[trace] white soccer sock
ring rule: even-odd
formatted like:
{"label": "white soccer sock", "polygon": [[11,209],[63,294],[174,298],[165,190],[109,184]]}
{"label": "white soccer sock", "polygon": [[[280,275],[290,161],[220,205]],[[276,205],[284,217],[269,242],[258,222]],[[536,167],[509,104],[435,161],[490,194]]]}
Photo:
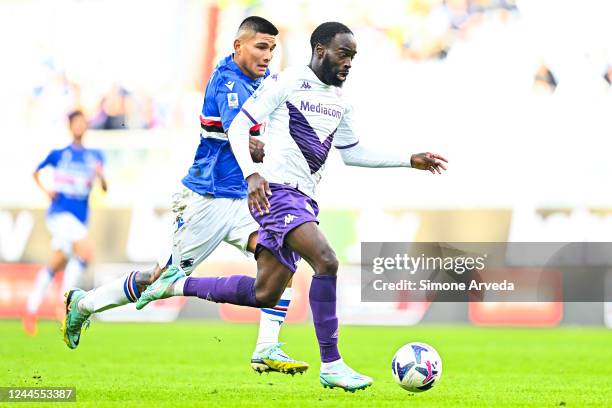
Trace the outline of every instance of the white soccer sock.
{"label": "white soccer sock", "polygon": [[285,319],[291,300],[293,292],[293,288],[286,288],[277,304],[274,308],[262,308],[261,311],[259,333],[257,341],[257,346],[273,343],[278,343],[280,330],[281,326]]}
{"label": "white soccer sock", "polygon": [[187,277],[182,277],[184,278],[179,278],[177,281],[172,284],[170,288],[171,296],[183,296],[184,294],[184,288]]}
{"label": "white soccer sock", "polygon": [[63,278],[62,289],[60,293],[63,301],[63,294],[68,290],[72,288],[76,287],[78,281],[83,271],[88,264],[78,257],[71,257],[64,271],[64,276]]}
{"label": "white soccer sock", "polygon": [[36,314],[44,298],[47,288],[51,282],[53,278],[53,274],[49,268],[45,266],[39,271],[35,281],[34,287],[28,298],[26,308],[27,313],[32,314]]}
{"label": "white soccer sock", "polygon": [[337,368],[341,367],[345,364],[344,363],[342,358],[339,359],[331,362],[321,362],[321,366],[320,371],[323,373],[325,373],[337,371]]}
{"label": "white soccer sock", "polygon": [[77,306],[82,313],[97,313],[136,301],[140,295],[136,286],[135,279],[136,272],[131,272],[125,276],[88,291],[84,297],[79,302]]}

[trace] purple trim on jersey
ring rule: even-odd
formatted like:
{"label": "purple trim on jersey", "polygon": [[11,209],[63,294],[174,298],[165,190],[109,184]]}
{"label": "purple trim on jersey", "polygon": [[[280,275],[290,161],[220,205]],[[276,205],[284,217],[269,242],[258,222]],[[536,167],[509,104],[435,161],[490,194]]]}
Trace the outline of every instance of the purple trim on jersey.
{"label": "purple trim on jersey", "polygon": [[309,166],[312,175],[316,173],[322,166],[325,162],[332,144],[333,139],[336,129],[321,143],[319,137],[301,112],[293,105],[289,102],[285,102],[289,112],[289,130],[290,134],[298,146]]}
{"label": "purple trim on jersey", "polygon": [[258,124],[250,114],[246,109],[242,108],[241,109],[241,110],[248,118],[252,123],[256,125]]}
{"label": "purple trim on jersey", "polygon": [[358,141],[356,142],[348,145],[342,146],[335,146],[335,148],[340,149],[347,149],[355,146],[360,142]]}

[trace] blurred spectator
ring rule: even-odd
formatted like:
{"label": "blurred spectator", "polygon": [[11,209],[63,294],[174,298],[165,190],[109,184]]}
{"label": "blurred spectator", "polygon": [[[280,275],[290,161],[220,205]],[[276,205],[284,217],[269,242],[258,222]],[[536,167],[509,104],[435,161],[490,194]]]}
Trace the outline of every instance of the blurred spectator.
{"label": "blurred spectator", "polygon": [[536,92],[540,92],[553,93],[557,86],[557,80],[552,72],[545,64],[541,63],[538,68],[535,75],[533,87]]}
{"label": "blurred spectator", "polygon": [[495,18],[504,23],[508,20],[508,14],[517,11],[515,2],[511,0],[416,0],[410,4],[405,28],[401,29],[404,35],[403,44],[404,49],[403,54],[406,58],[419,60],[436,59],[444,59],[454,44],[458,40],[467,38],[471,29],[481,23],[484,18]]}
{"label": "blurred spectator", "polygon": [[111,130],[126,129],[126,118],[132,109],[132,102],[129,93],[122,87],[115,82],[107,93],[101,99],[98,110],[91,122],[91,128],[96,129]]}
{"label": "blurred spectator", "polygon": [[28,121],[43,126],[50,124],[64,123],[66,112],[82,109],[81,96],[81,89],[79,85],[69,80],[64,71],[56,69],[52,61],[44,61],[42,68],[42,77],[39,83],[32,89],[31,98],[29,102],[29,116]]}
{"label": "blurred spectator", "polygon": [[451,29],[459,31],[468,28],[470,18],[476,13],[482,11],[478,8],[470,7],[470,2],[467,0],[445,0],[444,4],[448,17]]}
{"label": "blurred spectator", "polygon": [[612,65],[608,65],[607,68],[604,73],[604,80],[609,84],[607,85],[612,85]]}
{"label": "blurred spectator", "polygon": [[131,96],[132,109],[127,118],[127,127],[131,129],[152,129],[161,125],[162,121],[160,117],[160,113],[157,105],[154,99],[150,96],[143,92],[134,92]]}

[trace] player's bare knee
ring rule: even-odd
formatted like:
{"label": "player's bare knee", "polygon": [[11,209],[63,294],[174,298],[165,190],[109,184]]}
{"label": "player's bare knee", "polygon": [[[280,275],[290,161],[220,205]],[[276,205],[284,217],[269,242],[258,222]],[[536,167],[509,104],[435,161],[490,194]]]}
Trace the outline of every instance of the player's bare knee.
{"label": "player's bare knee", "polygon": [[260,290],[256,292],[256,296],[257,306],[263,308],[271,308],[275,306],[278,302],[282,294],[277,291],[273,290]]}
{"label": "player's bare knee", "polygon": [[339,262],[334,251],[330,248],[322,252],[320,256],[318,261],[316,270],[316,274],[323,275],[333,276],[337,275],[338,268],[339,266]]}

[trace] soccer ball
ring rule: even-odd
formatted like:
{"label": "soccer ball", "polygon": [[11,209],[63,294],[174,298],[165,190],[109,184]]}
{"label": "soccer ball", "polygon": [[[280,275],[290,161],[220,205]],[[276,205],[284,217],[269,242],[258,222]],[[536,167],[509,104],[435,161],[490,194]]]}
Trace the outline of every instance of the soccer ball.
{"label": "soccer ball", "polygon": [[392,373],[395,380],[402,388],[411,392],[420,392],[428,390],[436,384],[440,379],[442,372],[442,364],[440,356],[433,347],[424,343],[413,342],[405,345],[398,350],[395,354],[392,361]]}

